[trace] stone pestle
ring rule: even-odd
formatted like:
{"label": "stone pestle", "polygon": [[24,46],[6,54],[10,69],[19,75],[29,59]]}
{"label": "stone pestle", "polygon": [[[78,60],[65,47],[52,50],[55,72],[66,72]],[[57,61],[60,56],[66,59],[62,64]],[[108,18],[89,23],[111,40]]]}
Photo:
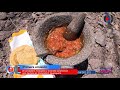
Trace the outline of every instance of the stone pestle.
{"label": "stone pestle", "polygon": [[74,18],[73,19],[67,27],[67,28],[64,34],[63,35],[63,36],[66,40],[71,41],[77,39],[81,34],[84,27],[85,21],[84,21],[86,14],[82,13],[84,14],[80,14],[78,15]]}

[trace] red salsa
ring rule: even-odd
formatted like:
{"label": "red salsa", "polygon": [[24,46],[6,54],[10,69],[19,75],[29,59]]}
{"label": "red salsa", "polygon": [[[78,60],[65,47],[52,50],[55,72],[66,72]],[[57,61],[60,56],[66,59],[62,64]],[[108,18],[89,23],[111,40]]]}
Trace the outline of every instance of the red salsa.
{"label": "red salsa", "polygon": [[48,50],[54,55],[61,58],[67,58],[72,56],[76,54],[80,51],[83,46],[83,40],[81,36],[77,39],[73,41],[67,41],[64,37],[63,39],[63,34],[67,28],[65,27],[59,27],[55,28],[50,31],[48,36],[46,40],[46,45]]}

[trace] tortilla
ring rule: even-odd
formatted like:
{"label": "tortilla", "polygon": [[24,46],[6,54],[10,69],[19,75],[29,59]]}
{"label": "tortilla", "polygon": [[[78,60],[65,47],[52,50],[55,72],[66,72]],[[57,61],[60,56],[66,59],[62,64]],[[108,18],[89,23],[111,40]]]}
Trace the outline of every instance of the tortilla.
{"label": "tortilla", "polygon": [[10,55],[10,65],[14,65],[13,66],[20,64],[25,64],[32,65],[36,65],[38,61],[38,57],[36,57],[37,54],[36,53],[33,47],[32,47],[28,45],[23,45],[19,47],[12,51],[12,53]]}

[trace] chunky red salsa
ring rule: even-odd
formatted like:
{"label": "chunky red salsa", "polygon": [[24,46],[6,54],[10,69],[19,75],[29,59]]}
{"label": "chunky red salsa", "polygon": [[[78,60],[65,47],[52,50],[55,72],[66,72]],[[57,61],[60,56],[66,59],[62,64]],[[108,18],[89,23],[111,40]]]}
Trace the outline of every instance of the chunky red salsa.
{"label": "chunky red salsa", "polygon": [[71,57],[72,56],[76,54],[80,51],[83,46],[83,40],[81,36],[79,36],[81,37],[73,41],[68,41],[64,38],[63,37],[63,33],[65,32],[66,28],[67,27],[58,27],[50,31],[46,41],[47,50],[48,48],[50,52],[54,55],[58,57],[65,58]]}

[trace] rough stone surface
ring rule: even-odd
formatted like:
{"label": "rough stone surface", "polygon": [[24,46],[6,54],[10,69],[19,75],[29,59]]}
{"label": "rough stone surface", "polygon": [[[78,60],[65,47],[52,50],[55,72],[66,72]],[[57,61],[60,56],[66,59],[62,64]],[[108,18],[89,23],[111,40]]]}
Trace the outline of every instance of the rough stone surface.
{"label": "rough stone surface", "polygon": [[5,40],[7,38],[11,36],[11,32],[9,31],[0,31],[0,40]]}
{"label": "rough stone surface", "polygon": [[[85,38],[84,39],[84,46],[80,53],[79,53],[76,55],[69,58],[59,58],[52,55],[49,55],[46,59],[46,61],[52,64],[68,65],[74,65],[78,64],[87,59],[90,54],[92,50],[92,46],[94,42],[94,40],[92,36],[93,32],[92,34],[91,28],[93,27],[90,27],[89,23],[86,22],[85,27],[84,25],[83,33]],[[38,42],[39,46],[38,46],[39,48],[39,52],[44,53],[46,53],[47,52],[45,47],[42,46],[44,46],[44,42],[45,38],[44,37],[47,32],[54,26],[54,27],[57,26],[63,25],[65,24],[69,24],[73,17],[71,14],[67,13],[58,13],[46,18],[44,21],[38,23],[37,27],[35,29],[40,31],[38,31],[39,37],[37,34],[36,38],[39,38],[35,40],[39,41],[35,43],[37,44]],[[37,48],[36,50],[38,50]]]}
{"label": "rough stone surface", "polygon": [[0,20],[5,19],[7,16],[8,15],[4,12],[0,12]]}
{"label": "rough stone surface", "polygon": [[104,32],[99,29],[95,34],[95,38],[94,36],[96,43],[97,43],[101,45],[101,46],[105,46],[105,36]]}

